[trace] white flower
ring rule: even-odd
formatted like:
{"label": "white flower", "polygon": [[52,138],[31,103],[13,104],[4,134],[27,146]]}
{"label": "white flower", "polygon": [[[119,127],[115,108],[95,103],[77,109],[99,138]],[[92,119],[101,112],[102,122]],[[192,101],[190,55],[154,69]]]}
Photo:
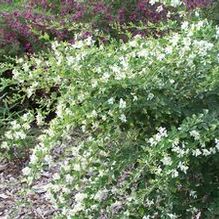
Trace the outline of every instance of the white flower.
{"label": "white flower", "polygon": [[182,28],[184,30],[188,28],[189,22],[188,21],[184,21],[181,26],[181,30]]}
{"label": "white flower", "polygon": [[102,115],[102,120],[104,121],[108,120],[107,119],[106,115]]}
{"label": "white flower", "polygon": [[129,45],[132,47],[137,47],[138,45],[137,41],[135,40],[133,40],[129,42]]}
{"label": "white flower", "polygon": [[137,101],[138,99],[138,97],[134,95],[133,97],[133,101]]}
{"label": "white flower", "polygon": [[38,158],[35,154],[34,152],[32,155],[31,153],[30,160],[31,163],[36,163],[38,160]]}
{"label": "white flower", "polygon": [[8,131],[5,133],[5,137],[8,139],[13,139],[13,136],[12,131]]}
{"label": "white flower", "polygon": [[144,49],[141,50],[136,54],[140,57],[147,57],[149,54],[148,50]]}
{"label": "white flower", "polygon": [[111,205],[111,208],[114,209],[120,209],[122,206],[122,202],[121,201],[117,201]]}
{"label": "white flower", "polygon": [[59,174],[58,173],[54,173],[53,178],[53,180],[59,180],[61,178]]}
{"label": "white flower", "polygon": [[155,145],[161,141],[162,137],[167,137],[167,130],[164,128],[163,127],[159,127],[158,129],[158,133],[151,138],[150,137],[149,142],[151,146]]}
{"label": "white flower", "polygon": [[26,120],[27,122],[30,117],[32,115],[30,113],[26,113],[22,115],[21,119],[26,122]]}
{"label": "white flower", "polygon": [[93,45],[95,41],[91,39],[93,38],[91,36],[87,38],[86,39],[85,41],[86,45],[90,46]]}
{"label": "white flower", "polygon": [[21,125],[23,126],[22,127],[26,130],[30,129],[31,127],[29,123],[25,123]]}
{"label": "white flower", "polygon": [[159,2],[159,0],[151,0],[148,2],[152,5],[153,5],[157,2]]}
{"label": "white flower", "polygon": [[181,1],[179,0],[171,0],[171,6],[176,7],[180,5],[181,5]]}
{"label": "white flower", "polygon": [[31,173],[31,169],[28,167],[26,167],[22,169],[22,173],[26,176],[30,174]]}
{"label": "white flower", "polygon": [[180,161],[178,165],[178,167],[182,172],[186,173],[188,169],[188,166],[185,165]]}
{"label": "white flower", "polygon": [[105,174],[106,173],[102,170],[99,170],[99,177],[103,177]]}
{"label": "white flower", "polygon": [[21,125],[16,122],[18,121],[15,120],[10,123],[13,129],[15,130],[16,129],[20,129],[21,127]]}
{"label": "white flower", "polygon": [[102,77],[102,80],[105,82],[107,82],[110,77],[110,74],[106,72],[105,72]]}
{"label": "white flower", "polygon": [[201,150],[199,149],[194,150],[192,152],[193,156],[197,157],[202,154]]}
{"label": "white flower", "polygon": [[178,154],[177,156],[179,157],[183,157],[183,156],[186,152],[186,151],[178,146],[176,146],[172,148],[172,151]]}
{"label": "white flower", "polygon": [[13,77],[14,79],[18,79],[21,74],[19,73],[17,69],[13,69],[12,74],[13,72]]}
{"label": "white flower", "polygon": [[36,58],[35,61],[38,66],[43,62],[39,59],[37,58]]}
{"label": "white flower", "polygon": [[120,97],[119,108],[122,109],[126,108],[126,101],[125,101],[121,98]]}
{"label": "white flower", "polygon": [[190,134],[193,138],[194,137],[195,140],[199,140],[200,139],[200,135],[198,131],[194,130],[192,130],[191,132],[190,130]]}
{"label": "white flower", "polygon": [[114,73],[120,73],[121,69],[121,68],[117,66],[113,66],[111,67],[110,67]]}
{"label": "white flower", "polygon": [[179,174],[177,170],[173,170],[171,174],[172,176],[172,178],[174,178],[178,177]]}
{"label": "white flower", "polygon": [[59,45],[58,41],[53,41],[51,44],[51,47],[53,50],[57,50],[56,49]]}
{"label": "white flower", "polygon": [[63,109],[64,107],[62,103],[58,105],[56,111],[57,117],[62,117],[63,111]]}
{"label": "white flower", "polygon": [[115,78],[117,80],[121,80],[126,78],[126,73],[123,71],[119,71],[121,72],[116,73]]}
{"label": "white flower", "polygon": [[84,205],[81,203],[76,203],[73,208],[70,212],[70,213],[73,217],[76,213],[81,211],[84,210]]}
{"label": "white flower", "polygon": [[174,84],[175,82],[175,80],[171,79],[169,80],[171,84]]}
{"label": "white flower", "polygon": [[197,198],[197,192],[192,190],[190,192],[190,196],[194,198]]}
{"label": "white flower", "polygon": [[82,125],[81,128],[83,133],[84,132],[86,131],[86,125]]}
{"label": "white flower", "polygon": [[171,13],[172,12],[168,11],[167,16],[167,18],[170,18],[171,17]]}
{"label": "white flower", "polygon": [[114,98],[112,97],[107,101],[108,103],[108,104],[112,105],[114,102]]}
{"label": "white flower", "polygon": [[34,92],[34,88],[33,87],[29,87],[29,89],[28,87],[26,91],[27,93],[27,97],[30,98]]}
{"label": "white flower", "polygon": [[157,143],[155,139],[151,137],[148,141],[151,146],[158,144]]}
{"label": "white flower", "polygon": [[211,154],[215,154],[216,153],[216,149],[212,147],[210,148],[209,149],[209,150]]}
{"label": "white flower", "polygon": [[178,33],[175,33],[170,40],[170,41],[172,44],[172,46],[176,46],[179,41],[180,37]]}
{"label": "white flower", "polygon": [[168,45],[165,49],[166,54],[171,54],[173,50],[173,47],[169,46]]}
{"label": "white flower", "polygon": [[25,139],[26,137],[26,135],[23,130],[19,131],[14,133],[14,138],[17,139]]}
{"label": "white flower", "polygon": [[81,168],[80,164],[74,164],[73,170],[74,168],[74,170],[79,172],[80,170],[81,172]]}
{"label": "white flower", "polygon": [[177,219],[179,217],[177,215],[170,213],[166,214],[168,215],[170,219]]}
{"label": "white flower", "polygon": [[80,193],[80,192],[76,194],[75,197],[75,201],[80,203],[81,202],[86,198],[87,198],[87,194],[83,193]]}
{"label": "white flower", "polygon": [[53,160],[51,155],[46,155],[44,159],[47,164],[48,162],[48,165],[51,165]]}
{"label": "white flower", "polygon": [[145,201],[147,206],[150,207],[154,204],[154,201],[153,200],[149,200],[147,197],[146,201]]}
{"label": "white flower", "polygon": [[25,72],[28,72],[29,68],[29,65],[26,63],[24,63],[23,66],[22,66]]}
{"label": "white flower", "polygon": [[7,149],[9,148],[9,146],[7,142],[6,141],[2,142],[1,146],[0,147],[0,148]]}
{"label": "white flower", "polygon": [[161,4],[158,8],[157,6],[156,12],[161,13],[159,12],[163,11],[163,6]]}
{"label": "white flower", "polygon": [[104,189],[105,190],[101,190],[96,193],[94,197],[95,200],[100,201],[104,200],[107,196],[108,190]]}
{"label": "white flower", "polygon": [[156,136],[160,135],[159,136],[159,137],[154,137],[160,140],[160,136],[161,137],[167,137],[167,132],[166,128],[160,127],[158,128],[158,132]]}
{"label": "white flower", "polygon": [[205,27],[203,26],[207,23],[205,21],[201,20],[195,24],[195,27],[199,30],[203,27]]}
{"label": "white flower", "polygon": [[162,168],[159,166],[158,166],[155,172],[157,175],[160,175],[162,171]]}
{"label": "white flower", "polygon": [[147,96],[147,100],[149,100],[153,99],[154,95],[153,93],[149,93],[148,98]]}
{"label": "white flower", "polygon": [[161,61],[165,58],[165,54],[163,53],[159,53],[157,54],[157,58],[160,62]]}
{"label": "white flower", "polygon": [[195,16],[198,17],[200,16],[200,14],[196,9],[195,14]]}
{"label": "white flower", "polygon": [[163,164],[167,166],[167,165],[171,165],[172,163],[171,157],[167,156],[165,157],[160,161],[163,163]]}
{"label": "white flower", "polygon": [[23,63],[24,61],[24,59],[23,58],[19,58],[17,61],[17,63]]}
{"label": "white flower", "polygon": [[192,43],[191,38],[187,37],[183,39],[183,43],[185,47],[184,46],[183,51],[187,51],[191,49],[190,47]]}
{"label": "white flower", "polygon": [[73,182],[74,178],[69,174],[68,174],[64,177],[66,178],[66,182],[70,184]]}
{"label": "white flower", "polygon": [[93,110],[91,113],[92,118],[93,117],[97,117],[97,113],[96,110]]}
{"label": "white flower", "polygon": [[121,121],[125,123],[126,122],[127,122],[126,116],[123,114],[121,114],[119,118]]}
{"label": "white flower", "polygon": [[150,216],[148,214],[146,217],[146,215],[141,219],[150,219]]}
{"label": "white flower", "polygon": [[214,146],[218,149],[216,150],[219,150],[219,140],[217,139],[215,139],[216,146]]}
{"label": "white flower", "polygon": [[97,80],[93,79],[92,81],[91,79],[91,84],[92,88],[96,88],[98,84]]}
{"label": "white flower", "polygon": [[215,45],[207,41],[203,40],[197,41],[199,40],[195,40],[194,42],[194,46],[199,50],[199,54],[203,56],[205,56],[207,53],[207,51],[211,50],[214,46]]}
{"label": "white flower", "polygon": [[39,126],[44,124],[43,119],[43,117],[41,113],[39,112],[38,111],[36,118],[37,125]]}
{"label": "white flower", "polygon": [[203,149],[203,155],[206,156],[210,155],[211,153],[209,150],[205,149]]}
{"label": "white flower", "polygon": [[67,63],[69,66],[73,64],[75,62],[75,58],[72,56],[68,56],[66,57]]}

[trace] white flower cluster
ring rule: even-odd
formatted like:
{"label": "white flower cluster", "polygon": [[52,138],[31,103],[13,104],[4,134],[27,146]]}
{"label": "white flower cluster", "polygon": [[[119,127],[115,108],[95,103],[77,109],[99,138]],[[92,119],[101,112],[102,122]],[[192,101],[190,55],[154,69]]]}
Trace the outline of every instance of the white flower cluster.
{"label": "white flower cluster", "polygon": [[4,134],[2,144],[1,142],[0,148],[3,148],[7,150],[11,148],[12,147],[21,147],[26,144],[24,140],[27,138],[28,131],[29,132],[31,127],[30,124],[33,120],[33,116],[31,113],[27,113],[22,116],[21,116],[19,120],[14,120],[10,122],[8,127]]}
{"label": "white flower cluster", "polygon": [[164,138],[168,136],[166,128],[161,127],[159,128],[158,129],[158,133],[149,139],[148,141],[151,146],[155,146],[160,142],[162,138]]}

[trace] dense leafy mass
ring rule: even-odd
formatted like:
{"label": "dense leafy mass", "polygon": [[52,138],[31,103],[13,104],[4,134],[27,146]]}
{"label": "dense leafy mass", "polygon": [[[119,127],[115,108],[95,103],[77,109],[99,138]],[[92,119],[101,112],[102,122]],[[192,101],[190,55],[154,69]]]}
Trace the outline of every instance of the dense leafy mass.
{"label": "dense leafy mass", "polygon": [[[15,1],[5,0],[0,2],[2,8],[0,34],[1,53],[6,57],[0,64],[0,161],[12,161],[22,168],[22,181],[25,188],[23,192],[24,196],[35,193],[35,185],[42,176],[53,174],[50,180],[43,183],[47,198],[56,210],[52,218],[85,219],[180,219],[219,218],[219,32],[214,14],[218,6],[217,1],[197,0],[128,0],[76,1],[72,0],[58,1],[43,0]],[[20,54],[13,58],[8,55]],[[210,17],[215,19],[205,19],[206,15]]]}
{"label": "dense leafy mass", "polygon": [[[4,115],[8,122],[3,131],[0,148],[5,157],[15,157],[14,151],[24,151],[34,143],[29,165],[22,170],[29,186],[44,172],[52,168],[57,158],[53,156],[53,149],[57,147],[62,148],[64,156],[58,173],[54,174],[52,182],[47,185],[48,197],[58,209],[57,218],[144,218],[217,218],[219,214],[219,171],[218,167],[219,157],[219,98],[218,94],[219,84],[219,28],[208,21],[198,19],[197,21],[185,20],[177,30],[157,39],[150,36],[147,40],[138,35],[127,43],[112,40],[108,46],[96,45],[90,36],[84,40],[77,40],[74,44],[53,42],[51,52],[24,58],[17,59],[15,64],[1,64],[2,74],[13,68],[11,75],[2,77],[1,84],[8,93],[1,101],[6,105],[16,110],[17,115],[9,117],[6,111]],[[30,103],[35,102],[34,108]]]}

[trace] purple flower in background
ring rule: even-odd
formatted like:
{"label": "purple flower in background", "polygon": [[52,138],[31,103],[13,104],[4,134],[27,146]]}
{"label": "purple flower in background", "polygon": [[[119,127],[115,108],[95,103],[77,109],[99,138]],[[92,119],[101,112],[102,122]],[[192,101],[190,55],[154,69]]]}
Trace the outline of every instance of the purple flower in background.
{"label": "purple flower in background", "polygon": [[88,31],[84,32],[82,35],[82,39],[85,39],[92,36],[92,33]]}
{"label": "purple flower in background", "polygon": [[129,17],[131,21],[136,21],[137,19],[137,13],[135,12],[133,12]]}
{"label": "purple flower in background", "polygon": [[33,51],[31,43],[28,42],[24,44],[24,49],[26,53],[33,53]]}
{"label": "purple flower in background", "polygon": [[84,15],[84,11],[81,10],[81,11],[76,12],[73,16],[73,20],[76,21],[80,20],[83,16]]}
{"label": "purple flower in background", "polygon": [[11,4],[12,2],[12,0],[0,0],[0,3],[7,3]]}
{"label": "purple flower in background", "polygon": [[125,21],[126,9],[124,8],[120,8],[118,11],[117,20],[118,18],[119,22],[124,22]]}
{"label": "purple flower in background", "polygon": [[192,9],[206,7],[212,3],[214,1],[210,0],[184,0],[185,3],[188,9]]}
{"label": "purple flower in background", "polygon": [[[168,8],[158,2],[153,5],[149,4],[149,0],[138,0],[134,1],[126,0],[117,1],[115,5],[113,0],[107,3],[103,0],[98,1],[94,0],[79,1],[75,0],[62,0],[58,1],[44,0],[28,0],[22,11],[15,10],[11,12],[0,12],[0,16],[4,19],[4,23],[3,30],[0,30],[0,44],[6,46],[12,42],[19,44],[22,51],[24,50],[28,52],[37,50],[37,49],[45,47],[46,44],[41,40],[36,32],[49,35],[49,39],[66,40],[64,41],[74,42],[75,31],[67,28],[74,22],[90,23],[91,29],[81,34],[83,39],[90,36],[95,37],[92,33],[93,29],[98,29],[105,33],[122,40],[127,41],[127,37],[125,33],[120,33],[116,30],[112,28],[110,24],[117,22],[121,24],[127,24],[131,22],[136,23],[141,22],[145,24],[145,30],[138,31],[134,28],[129,29],[133,36],[137,34],[144,36],[148,35],[151,31],[147,30],[147,23],[149,22],[156,23],[167,19]],[[191,10],[195,8],[208,6],[213,0],[184,0],[186,7]],[[109,40],[105,37],[96,36],[101,43],[105,43]],[[13,3],[13,0],[0,0],[0,3]],[[158,37],[160,35],[155,29],[155,33]],[[163,10],[156,10],[159,6]],[[58,25],[54,26],[53,20]],[[123,26],[121,26],[121,30],[123,30]],[[41,10],[35,10],[36,8]]]}
{"label": "purple flower in background", "polygon": [[107,6],[103,3],[99,2],[101,3],[96,3],[93,7],[93,12],[96,13],[100,13],[104,14],[104,13],[108,12],[108,10]]}

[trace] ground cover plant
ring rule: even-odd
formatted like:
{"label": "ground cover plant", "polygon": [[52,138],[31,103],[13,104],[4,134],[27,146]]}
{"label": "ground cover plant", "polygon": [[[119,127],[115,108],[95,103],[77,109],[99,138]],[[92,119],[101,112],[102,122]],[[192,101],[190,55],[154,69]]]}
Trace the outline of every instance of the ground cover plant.
{"label": "ground cover plant", "polygon": [[[0,64],[1,84],[1,106],[0,116],[1,122],[0,155],[3,160],[15,161],[22,169],[22,195],[29,203],[20,201],[20,206],[30,206],[34,209],[33,199],[28,198],[39,191],[43,191],[46,200],[51,203],[54,210],[50,216],[45,216],[42,212],[32,217],[40,218],[103,219],[134,219],[215,218],[219,218],[219,103],[219,28],[214,21],[203,18],[204,10],[187,11],[181,1],[160,1],[167,8],[172,7],[178,14],[175,20],[169,19],[155,27],[166,34],[142,36],[141,32],[125,41],[120,41],[110,36],[108,44],[99,44],[91,35],[84,38],[77,34],[73,43],[53,41],[50,49],[39,53],[16,58]],[[197,7],[196,1],[186,1],[186,6],[190,9]],[[197,1],[200,7],[206,6],[207,1]],[[15,211],[9,214],[12,219],[18,213]],[[61,13],[54,5],[53,12]],[[103,5],[97,9],[105,10]],[[42,182],[44,175],[48,178]],[[158,1],[153,1],[152,6]],[[31,2],[37,4],[42,2]]]}

